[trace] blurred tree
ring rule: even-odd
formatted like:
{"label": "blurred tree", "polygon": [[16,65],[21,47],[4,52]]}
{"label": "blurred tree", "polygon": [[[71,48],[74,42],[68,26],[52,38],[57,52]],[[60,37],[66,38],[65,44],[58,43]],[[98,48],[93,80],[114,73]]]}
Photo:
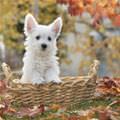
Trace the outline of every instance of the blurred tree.
{"label": "blurred tree", "polygon": [[[74,19],[69,21],[68,17],[70,16],[68,15],[60,9],[58,9],[57,5],[55,0],[20,0],[16,1],[12,0],[0,0],[0,33],[4,38],[4,42],[7,47],[9,53],[10,52],[12,51],[11,56],[13,53],[19,55],[17,56],[21,56],[23,54],[24,48],[23,44],[24,38],[23,30],[24,22],[25,15],[30,12],[31,13],[36,17],[37,21],[41,24],[48,24],[53,21],[57,17],[61,15],[62,17],[63,15],[63,21],[66,22],[66,23],[63,30],[65,31],[69,30],[65,28],[69,28],[70,31],[72,28],[72,26]],[[11,58],[9,55],[11,54],[9,54],[7,55]],[[14,62],[16,61],[12,60],[10,60]],[[20,60],[21,62],[21,58],[19,58]],[[71,23],[71,28],[70,26]],[[17,57],[12,57],[15,58]],[[9,60],[11,59],[6,59]]]}
{"label": "blurred tree", "polygon": [[48,24],[54,20],[57,16],[62,15],[64,20],[67,24],[65,24],[64,29],[68,26],[70,27],[68,28],[72,28],[72,24],[71,27],[69,25],[70,23],[71,25],[73,21],[71,21],[69,22],[67,18],[68,18],[68,15],[64,13],[59,9],[57,9],[57,5],[55,0],[20,0],[15,2],[14,0],[0,0],[0,33],[4,36],[5,40],[5,42],[9,47],[17,49],[23,49],[23,45],[18,43],[21,43],[23,39],[23,33],[24,19],[26,14],[30,12],[31,13],[35,16],[39,23],[44,24]]}
{"label": "blurred tree", "polygon": [[116,27],[116,28],[120,27],[120,0],[56,0],[58,3],[67,5],[68,13],[73,16],[78,16],[82,17],[78,20],[83,23],[84,23],[90,27],[94,27],[93,29],[97,31],[101,36],[102,34],[103,40],[106,36],[107,37],[104,33],[105,30],[111,28],[112,26],[112,28]]}
{"label": "blurred tree", "polygon": [[113,19],[113,21],[114,25],[119,26],[120,26],[119,17],[120,19],[120,11],[119,9],[120,5],[120,1],[118,0],[57,0],[57,2],[63,4],[67,4],[68,6],[68,11],[71,15],[76,16],[77,14],[77,16],[82,14],[82,13],[86,11],[87,12],[88,12],[94,17],[93,24],[93,25],[97,27],[99,24],[101,19],[107,17]]}
{"label": "blurred tree", "polygon": [[[66,9],[71,16],[76,16],[76,27],[74,35],[75,33],[75,38],[70,38],[75,40],[75,45],[69,46],[69,47],[68,51],[72,54],[74,58],[78,56],[82,56],[77,58],[79,59],[78,64],[73,62],[78,60],[73,60],[72,58],[68,57],[66,61],[72,61],[70,62],[72,63],[68,62],[69,66],[72,64],[76,65],[76,66],[75,70],[78,66],[79,63],[79,72],[83,74],[86,70],[85,66],[89,65],[92,60],[98,58],[101,62],[100,71],[100,75],[112,75],[114,72],[114,75],[119,75],[120,71],[119,67],[120,65],[120,60],[119,62],[120,56],[120,49],[116,46],[120,46],[120,0],[56,0],[57,2],[61,4],[65,4],[67,9]],[[86,32],[85,31],[84,33],[85,29],[87,29]],[[89,36],[94,36],[92,37]]]}

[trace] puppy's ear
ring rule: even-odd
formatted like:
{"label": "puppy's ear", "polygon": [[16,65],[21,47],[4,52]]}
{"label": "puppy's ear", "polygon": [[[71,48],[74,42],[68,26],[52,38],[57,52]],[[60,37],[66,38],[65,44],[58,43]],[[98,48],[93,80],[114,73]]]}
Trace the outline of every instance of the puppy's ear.
{"label": "puppy's ear", "polygon": [[50,25],[51,29],[55,34],[56,39],[60,34],[62,27],[62,19],[63,18],[59,17],[51,24]]}
{"label": "puppy's ear", "polygon": [[30,14],[27,14],[25,18],[24,31],[26,36],[27,35],[32,32],[32,31],[38,24],[34,17]]}

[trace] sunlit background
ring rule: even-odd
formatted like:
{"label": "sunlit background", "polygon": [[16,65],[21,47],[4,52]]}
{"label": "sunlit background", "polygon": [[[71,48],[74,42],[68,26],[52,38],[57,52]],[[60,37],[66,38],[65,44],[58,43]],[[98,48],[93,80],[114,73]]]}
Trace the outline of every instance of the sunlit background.
{"label": "sunlit background", "polygon": [[[100,68],[98,74],[101,76],[116,76],[116,77],[120,75],[120,27],[113,25],[111,19],[107,18],[102,19],[101,24],[98,29],[91,25],[91,21],[93,21],[93,17],[89,13],[85,11],[80,15],[75,16],[71,16],[68,12],[67,5],[60,4],[54,0],[0,0],[0,63],[5,62],[10,65],[13,70],[17,71],[21,71],[22,66],[23,64],[22,59],[25,51],[24,48],[24,42],[25,38],[23,30],[24,22],[25,15],[30,12],[36,17],[37,21],[41,24],[48,24],[52,21],[59,16],[61,16],[63,20],[63,29],[58,42],[59,52],[58,50],[58,55],[60,59],[61,76],[67,75],[71,76],[76,75],[80,75],[87,74],[90,65],[94,59],[98,59],[101,63]],[[116,9],[120,15],[120,7]]]}

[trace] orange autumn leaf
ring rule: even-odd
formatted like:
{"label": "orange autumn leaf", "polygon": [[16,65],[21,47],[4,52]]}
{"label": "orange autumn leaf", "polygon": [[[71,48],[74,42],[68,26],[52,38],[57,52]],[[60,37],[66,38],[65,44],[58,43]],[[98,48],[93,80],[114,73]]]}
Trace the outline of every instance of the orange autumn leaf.
{"label": "orange autumn leaf", "polygon": [[[70,15],[75,16],[80,16],[82,13],[87,11],[88,12],[94,17],[96,14],[96,13],[100,15],[98,22],[96,20],[95,21],[93,24],[94,24],[93,26],[97,29],[99,29],[99,25],[102,23],[99,23],[100,20],[101,22],[103,18],[107,18],[106,17],[111,19],[112,21],[115,16],[116,18],[117,12],[117,10],[116,10],[119,6],[119,1],[117,0],[57,0],[58,2],[59,3],[68,5],[68,13],[69,11]],[[120,26],[120,24],[118,20],[115,20],[114,25],[116,26]]]}
{"label": "orange autumn leaf", "polygon": [[68,116],[64,114],[63,114],[59,117],[63,120],[68,120]]}
{"label": "orange autumn leaf", "polygon": [[115,17],[113,24],[116,26],[120,27],[120,15],[119,15]]}
{"label": "orange autumn leaf", "polygon": [[117,4],[118,0],[111,0],[110,3],[112,7],[115,7]]}
{"label": "orange autumn leaf", "polygon": [[119,94],[120,92],[120,88],[115,88],[115,89]]}
{"label": "orange autumn leaf", "polygon": [[11,113],[15,113],[17,111],[13,108],[8,108],[7,112]]}
{"label": "orange autumn leaf", "polygon": [[54,110],[58,110],[62,107],[60,105],[56,104],[52,104],[50,107],[50,109]]}
{"label": "orange autumn leaf", "polygon": [[107,5],[108,4],[108,0],[99,0],[96,2],[99,6],[103,7]]}
{"label": "orange autumn leaf", "polygon": [[92,4],[94,1],[95,0],[85,0],[85,3]]}
{"label": "orange autumn leaf", "polygon": [[120,78],[114,78],[104,77],[102,81],[101,79],[101,83],[100,81],[99,83],[96,90],[97,92],[103,95],[114,95],[119,96],[120,94]]}
{"label": "orange autumn leaf", "polygon": [[53,114],[50,114],[47,118],[47,120],[50,120],[58,118],[59,117]]}
{"label": "orange autumn leaf", "polygon": [[58,3],[64,4],[68,3],[68,0],[57,0]]}
{"label": "orange autumn leaf", "polygon": [[91,5],[87,5],[85,9],[87,10],[85,11],[87,11],[92,15],[94,15],[95,10],[94,9]]}
{"label": "orange autumn leaf", "polygon": [[70,2],[67,2],[71,5],[74,5],[80,2],[80,0],[67,0]]}
{"label": "orange autumn leaf", "polygon": [[0,94],[4,93],[7,87],[6,82],[5,80],[0,80]]}

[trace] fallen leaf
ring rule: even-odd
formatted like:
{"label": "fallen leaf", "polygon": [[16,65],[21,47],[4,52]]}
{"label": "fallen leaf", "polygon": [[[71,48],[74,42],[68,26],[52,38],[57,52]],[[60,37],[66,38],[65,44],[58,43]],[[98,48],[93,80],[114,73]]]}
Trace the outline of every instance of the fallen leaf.
{"label": "fallen leaf", "polygon": [[52,104],[50,107],[51,110],[58,110],[62,108],[63,107],[57,104]]}
{"label": "fallen leaf", "polygon": [[45,110],[44,109],[44,105],[39,105],[41,106],[34,106],[34,108],[22,107],[16,114],[17,116],[21,118],[22,117],[26,116],[33,117],[39,114],[42,114]]}
{"label": "fallen leaf", "polygon": [[0,80],[0,94],[3,94],[6,90],[6,84],[5,80]]}
{"label": "fallen leaf", "polygon": [[120,94],[120,78],[115,78],[103,77],[103,79],[99,80],[96,90],[96,91],[102,95],[114,95],[119,96]]}

